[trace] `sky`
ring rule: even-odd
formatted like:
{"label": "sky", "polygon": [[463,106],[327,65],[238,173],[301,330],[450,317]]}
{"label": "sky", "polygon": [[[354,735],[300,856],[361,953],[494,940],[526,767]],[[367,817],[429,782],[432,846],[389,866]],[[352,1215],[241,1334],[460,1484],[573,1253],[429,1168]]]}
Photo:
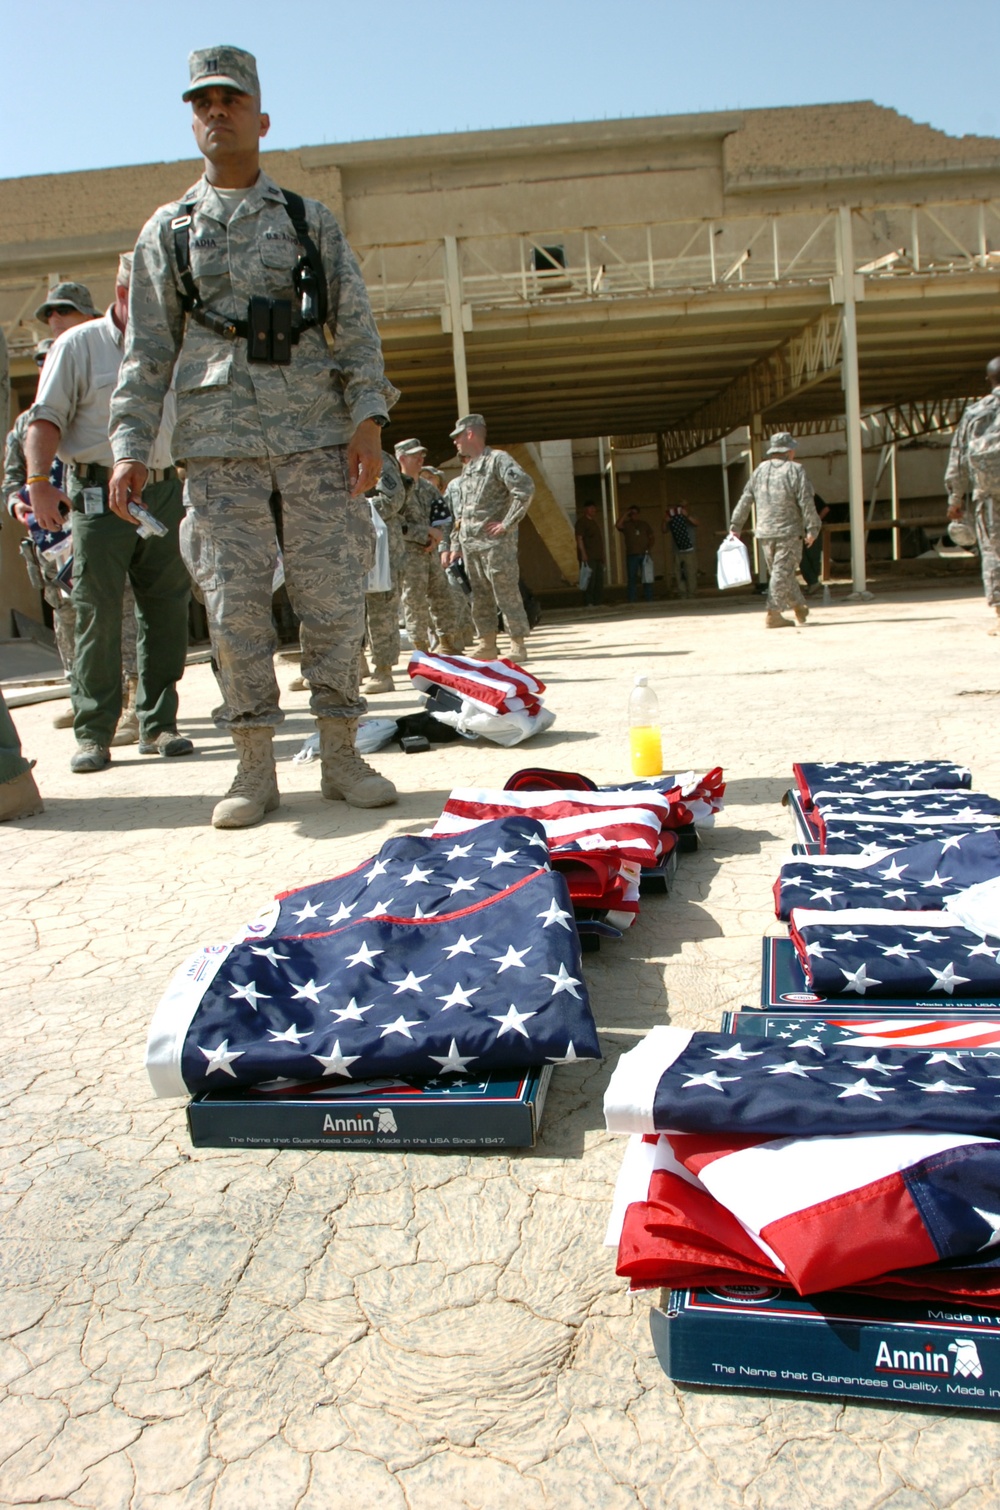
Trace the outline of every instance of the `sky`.
{"label": "sky", "polygon": [[5,58],[4,116],[0,130],[0,178],[192,157],[190,114],[179,98],[188,81],[186,58],[192,48],[231,42],[256,53],[272,128],[267,146],[284,149],[331,142],[594,119],[870,99],[948,132],[1000,136],[1000,97],[994,77],[1000,49],[1000,5],[978,6],[967,23],[937,0],[882,3],[752,0],[513,0],[379,0],[373,4],[335,0],[173,0],[122,5],[119,0],[51,0],[42,8],[25,0],[0,0],[0,26]]}

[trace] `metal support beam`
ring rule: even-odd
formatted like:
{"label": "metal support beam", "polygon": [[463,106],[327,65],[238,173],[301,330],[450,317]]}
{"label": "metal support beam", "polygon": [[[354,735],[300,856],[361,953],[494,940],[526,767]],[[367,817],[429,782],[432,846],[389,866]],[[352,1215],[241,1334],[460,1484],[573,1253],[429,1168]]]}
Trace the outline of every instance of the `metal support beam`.
{"label": "metal support beam", "polygon": [[454,236],[444,236],[445,265],[445,282],[450,317],[456,397],[458,413],[461,417],[471,412],[464,336],[462,286],[457,240]]}
{"label": "metal support beam", "polygon": [[843,375],[849,492],[849,507],[853,593],[862,598],[870,597],[866,587],[866,544],[861,415],[853,227],[851,207],[841,206],[838,212],[837,238],[839,273],[832,295],[840,295],[842,327]]}

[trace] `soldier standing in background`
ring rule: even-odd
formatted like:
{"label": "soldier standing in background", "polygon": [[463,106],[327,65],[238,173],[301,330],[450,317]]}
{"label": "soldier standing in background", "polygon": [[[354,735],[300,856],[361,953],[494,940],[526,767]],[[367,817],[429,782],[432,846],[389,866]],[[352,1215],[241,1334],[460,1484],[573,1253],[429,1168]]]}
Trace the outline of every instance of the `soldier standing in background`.
{"label": "soldier standing in background", "polygon": [[419,474],[434,487],[438,495],[431,511],[431,525],[441,536],[438,548],[445,580],[450,592],[454,642],[463,649],[475,639],[475,628],[471,617],[469,585],[461,561],[453,561],[450,566],[446,564],[450,556],[454,522],[447,497],[443,473],[439,469],[424,464]]}
{"label": "soldier standing in background", "polygon": [[372,498],[376,508],[387,527],[392,588],[384,592],[367,592],[365,596],[367,639],[373,662],[373,672],[361,690],[368,696],[395,691],[392,672],[400,653],[399,619],[404,547],[401,518],[405,500],[403,479],[395,459],[383,451],[381,477]]}
{"label": "soldier standing in background", "polygon": [[789,432],[777,432],[771,439],[765,460],[753,472],[732,515],[730,533],[737,538],[754,504],[756,508],[755,533],[769,570],[766,627],[795,627],[782,614],[781,609],[791,607],[799,624],[806,624],[808,609],[796,578],[804,540],[808,546],[819,535],[821,524],[815,507],[813,489],[803,466],[794,460],[795,440]]}
{"label": "soldier standing in background", "polygon": [[405,495],[402,517],[404,552],[402,603],[405,625],[415,650],[429,650],[432,621],[437,642],[436,648],[445,654],[458,654],[459,647],[453,637],[455,630],[453,605],[438,549],[442,534],[431,526],[431,517],[440,496],[432,483],[420,475],[427,450],[417,438],[408,438],[394,448],[402,472]]}
{"label": "soldier standing in background", "polygon": [[[364,629],[364,579],[374,560],[374,534],[366,491],[376,485],[381,467],[381,431],[398,394],[385,377],[379,338],[360,269],[335,218],[325,206],[283,190],[260,169],[260,141],[271,124],[262,110],[255,58],[239,48],[222,46],[192,52],[189,59],[192,126],[206,171],[181,201],[161,207],[144,226],[136,247],[128,342],[112,409],[112,507],[123,519],[145,485],[147,452],[176,363],[177,419],[172,452],[186,469],[182,546],[189,569],[203,592],[224,702],[216,721],[230,732],[240,761],[233,784],[212,815],[216,827],[254,825],[279,804],[272,740],[282,716],[274,669],[271,591],[277,549],[271,496],[281,494],[286,588],[301,625],[302,667],[319,727],[323,797],[365,808],[394,802],[395,787],[358,757],[354,736],[366,705],[358,690]],[[325,324],[334,339],[331,353],[322,332]]]}
{"label": "soldier standing in background", "polygon": [[[997,620],[986,633],[1000,636],[1000,491],[990,492],[976,478],[970,463],[970,444],[985,435],[986,431],[1000,430],[1000,357],[996,357],[987,365],[986,374],[992,392],[966,409],[954,434],[945,475],[945,483],[949,498],[948,519],[953,520],[964,516],[967,495],[971,494],[976,534],[981,556],[983,585],[987,604],[994,609]],[[1000,434],[996,435],[993,468],[1000,481]]]}
{"label": "soldier standing in background", "polygon": [[531,478],[506,451],[491,449],[486,442],[486,422],[482,415],[474,414],[462,417],[450,435],[465,463],[462,473],[449,484],[446,494],[458,532],[459,551],[452,550],[444,564],[449,565],[461,553],[472,591],[472,614],[479,639],[470,654],[477,659],[491,660],[497,656],[497,613],[502,613],[511,642],[510,656],[521,665],[527,660],[526,641],[530,629],[520,592],[518,562],[518,523],[529,509],[535,489]]}

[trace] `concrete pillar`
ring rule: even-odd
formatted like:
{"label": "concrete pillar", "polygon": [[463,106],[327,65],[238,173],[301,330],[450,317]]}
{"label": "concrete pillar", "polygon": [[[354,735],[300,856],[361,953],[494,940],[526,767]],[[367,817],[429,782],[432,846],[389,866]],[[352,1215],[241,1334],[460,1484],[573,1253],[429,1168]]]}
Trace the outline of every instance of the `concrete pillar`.
{"label": "concrete pillar", "polygon": [[[851,552],[853,595],[863,598],[870,598],[866,585],[866,543],[859,365],[856,305],[858,294],[855,270],[852,212],[849,206],[841,206],[838,212],[837,241],[839,275],[833,290],[834,299],[842,305],[842,369],[844,390],[849,492],[849,514],[851,526]],[[863,299],[863,276],[860,293]]]}
{"label": "concrete pillar", "polygon": [[444,236],[445,280],[451,329],[457,407],[459,418],[471,412],[464,335],[464,317],[461,276],[456,237]]}

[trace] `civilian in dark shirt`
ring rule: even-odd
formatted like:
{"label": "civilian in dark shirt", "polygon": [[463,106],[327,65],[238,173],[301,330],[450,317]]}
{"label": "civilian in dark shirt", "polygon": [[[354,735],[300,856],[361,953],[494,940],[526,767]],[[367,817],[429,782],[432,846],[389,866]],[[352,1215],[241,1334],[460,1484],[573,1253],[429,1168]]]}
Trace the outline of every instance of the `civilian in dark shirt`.
{"label": "civilian in dark shirt", "polygon": [[[615,527],[623,535],[626,551],[628,602],[637,602],[639,584],[642,579],[642,569],[644,557],[652,549],[653,533],[648,523],[640,518],[637,506],[631,506],[624,518],[617,521]],[[642,582],[645,601],[653,601],[652,582]]]}
{"label": "civilian in dark shirt", "polygon": [[576,522],[576,539],[578,558],[581,564],[589,566],[591,571],[590,581],[584,591],[585,602],[591,606],[598,606],[602,603],[605,566],[605,545],[602,524],[594,504],[587,504]]}

